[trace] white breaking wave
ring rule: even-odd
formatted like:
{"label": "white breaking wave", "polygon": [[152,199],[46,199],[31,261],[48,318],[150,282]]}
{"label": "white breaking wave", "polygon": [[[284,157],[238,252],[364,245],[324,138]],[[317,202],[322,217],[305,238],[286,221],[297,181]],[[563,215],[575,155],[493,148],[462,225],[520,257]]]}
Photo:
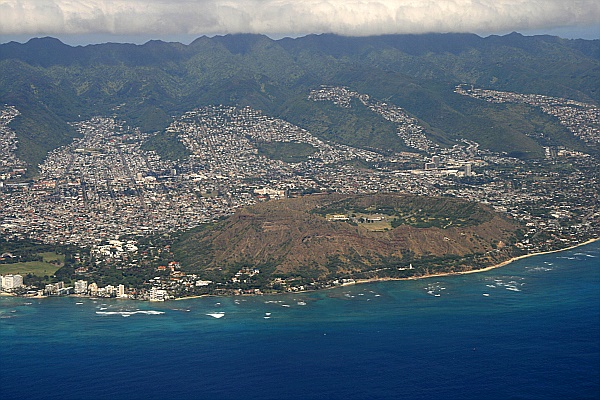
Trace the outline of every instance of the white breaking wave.
{"label": "white breaking wave", "polygon": [[157,315],[163,314],[166,312],[150,310],[146,311],[139,310],[137,311],[96,311],[96,314],[101,315],[120,315],[124,317],[128,317],[135,314]]}

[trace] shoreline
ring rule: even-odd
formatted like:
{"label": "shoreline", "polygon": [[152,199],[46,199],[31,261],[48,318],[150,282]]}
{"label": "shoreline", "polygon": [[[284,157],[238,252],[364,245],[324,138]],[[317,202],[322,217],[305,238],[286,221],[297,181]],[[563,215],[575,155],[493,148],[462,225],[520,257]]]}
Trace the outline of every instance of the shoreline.
{"label": "shoreline", "polygon": [[[521,259],[542,255],[556,253],[570,250],[593,243],[600,240],[600,238],[593,238],[581,243],[574,245],[565,248],[521,255],[522,256],[513,257],[500,263],[480,269],[473,269],[468,271],[452,272],[433,274],[403,278],[393,278],[389,277],[383,278],[361,279],[355,279],[353,283],[335,286],[314,290],[307,290],[291,292],[274,293],[270,293],[267,295],[276,295],[314,292],[324,290],[328,290],[359,284],[395,281],[404,281],[425,279],[439,277],[462,275],[484,272],[503,267]],[[207,297],[220,297],[220,295],[206,295],[200,295],[176,298],[172,300],[186,300]]]}
{"label": "shoreline", "polygon": [[[487,267],[479,269],[475,269],[467,271],[432,274],[414,277],[402,278],[389,278],[355,279],[354,283],[346,284],[345,286],[350,286],[356,284],[375,283],[379,282],[416,280],[447,276],[462,275],[484,272],[503,267],[521,259],[542,255],[556,253],[570,250],[593,243],[600,240],[600,238],[593,238],[581,243],[560,249],[544,251],[544,252],[531,253],[511,258],[500,263]],[[277,295],[314,292],[324,290],[329,290],[344,287],[344,284],[315,290],[308,290],[292,292],[272,293],[267,295]],[[207,297],[222,297],[219,295],[215,295],[206,294],[202,295],[198,295],[171,299],[176,301],[183,300],[188,300]],[[237,297],[235,296],[224,296],[227,297]]]}
{"label": "shoreline", "polygon": [[[494,265],[478,269],[472,269],[467,271],[439,273],[401,278],[386,277],[382,278],[356,279],[351,283],[323,288],[314,290],[307,290],[291,292],[269,293],[266,295],[275,295],[313,292],[323,290],[328,290],[358,284],[372,283],[392,281],[403,281],[427,279],[432,278],[471,274],[485,272],[506,266],[516,261],[527,258],[542,255],[556,253],[575,249],[595,242],[600,240],[600,238],[593,238],[581,243],[574,245],[565,248],[521,255],[509,259]],[[209,297],[237,297],[232,295],[201,294],[203,295],[197,295],[168,299],[172,301],[188,300]],[[19,296],[12,293],[0,292],[0,296],[15,296],[27,298],[49,298],[55,296]],[[69,296],[94,299],[102,299],[102,297],[95,297],[88,295],[69,295]],[[138,299],[120,298],[113,298],[116,299],[138,301]],[[248,294],[251,296],[257,295],[255,294]]]}
{"label": "shoreline", "polygon": [[356,284],[389,281],[401,281],[425,279],[429,278],[462,275],[485,272],[506,266],[516,261],[536,256],[561,252],[576,249],[576,248],[590,244],[600,240],[600,238],[594,238],[581,243],[561,249],[551,250],[541,252],[525,254],[520,256],[514,257],[497,264],[479,269],[474,269],[466,271],[441,273],[403,278],[383,278],[363,279],[355,280]]}
{"label": "shoreline", "polygon": [[198,295],[182,297],[171,299],[174,301],[185,300],[196,299],[200,298],[211,297],[211,296],[216,297],[217,295],[204,294],[202,295]]}

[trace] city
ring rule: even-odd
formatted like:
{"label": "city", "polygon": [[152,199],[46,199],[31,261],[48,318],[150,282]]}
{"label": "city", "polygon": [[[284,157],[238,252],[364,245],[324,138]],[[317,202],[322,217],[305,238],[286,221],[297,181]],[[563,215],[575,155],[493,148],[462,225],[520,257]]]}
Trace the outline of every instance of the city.
{"label": "city", "polygon": [[[162,159],[155,151],[144,150],[143,145],[151,136],[112,117],[98,117],[72,124],[82,136],[71,144],[52,151],[39,167],[39,177],[29,183],[18,179],[25,167],[14,154],[18,142],[8,123],[19,113],[14,107],[4,106],[0,113],[3,161],[0,179],[0,234],[7,240],[35,240],[39,242],[74,246],[80,250],[73,255],[76,279],[71,287],[61,281],[47,284],[30,293],[51,295],[72,293],[157,300],[207,293],[262,293],[258,288],[242,289],[241,284],[255,280],[261,275],[242,270],[226,282],[214,282],[202,276],[183,273],[169,248],[169,237],[233,214],[238,209],[263,201],[327,192],[354,194],[399,193],[427,196],[450,196],[487,204],[526,227],[523,238],[517,245],[523,253],[533,253],[575,245],[598,236],[599,208],[597,162],[590,154],[565,148],[546,148],[546,159],[525,161],[482,149],[477,142],[464,140],[450,147],[443,147],[428,139],[422,126],[402,108],[373,100],[369,96],[341,87],[323,86],[309,94],[308,99],[314,101],[330,101],[340,107],[352,107],[352,98],[397,126],[397,134],[412,151],[388,155],[321,140],[305,130],[247,107],[212,106],[192,110],[175,119],[165,132],[175,135],[188,152],[190,157],[179,160]],[[466,88],[458,86],[456,93],[492,102],[525,102],[555,116],[577,137],[589,144],[599,144],[599,109],[583,103],[547,97]],[[144,280],[128,286],[116,281],[100,288],[93,280],[104,266],[124,270],[144,270]],[[291,162],[263,155],[261,147],[275,143],[289,143],[310,150],[302,160]],[[10,291],[24,285],[22,279],[11,276],[3,287]],[[313,285],[320,288],[348,282],[336,280]],[[162,236],[166,238],[163,244],[146,238]],[[295,291],[307,288],[288,286],[286,290]]]}

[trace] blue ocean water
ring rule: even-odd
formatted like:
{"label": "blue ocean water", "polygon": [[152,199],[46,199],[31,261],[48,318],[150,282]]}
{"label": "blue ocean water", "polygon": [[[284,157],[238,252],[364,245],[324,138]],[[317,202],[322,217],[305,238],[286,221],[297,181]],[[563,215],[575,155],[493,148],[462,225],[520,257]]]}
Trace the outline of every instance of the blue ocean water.
{"label": "blue ocean water", "polygon": [[572,250],[528,258],[489,272],[458,276],[359,285],[318,292],[276,296],[207,298],[158,303],[70,298],[29,299],[0,297],[0,399],[155,399],[162,398],[197,399],[600,399],[600,242]]}

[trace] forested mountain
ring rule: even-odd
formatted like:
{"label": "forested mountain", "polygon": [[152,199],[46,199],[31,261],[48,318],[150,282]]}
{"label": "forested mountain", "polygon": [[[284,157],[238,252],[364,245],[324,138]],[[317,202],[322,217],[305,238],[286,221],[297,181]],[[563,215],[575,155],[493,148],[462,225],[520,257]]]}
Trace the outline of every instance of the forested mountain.
{"label": "forested mountain", "polygon": [[12,42],[0,45],[0,102],[17,107],[21,114],[10,124],[19,137],[19,157],[33,165],[38,164],[49,150],[69,142],[77,134],[68,123],[97,115],[114,115],[147,132],[162,131],[174,117],[196,107],[216,104],[248,106],[297,125],[324,139],[384,151],[404,150],[404,143],[395,133],[395,126],[357,102],[354,107],[342,108],[329,103],[308,101],[309,92],[323,85],[342,86],[404,109],[424,127],[429,138],[444,146],[463,138],[473,140],[494,151],[504,151],[522,157],[536,157],[542,154],[541,142],[530,137],[532,132],[547,132],[554,144],[578,148],[586,147],[554,118],[527,104],[493,104],[455,93],[454,88],[461,83],[494,90],[536,94],[571,99],[591,104],[600,104],[600,40],[567,40],[549,36],[527,37],[514,33],[509,35],[483,38],[470,34],[395,35],[372,37],[345,37],[327,34],[275,40],[259,35],[233,35],[199,38],[189,45],[151,41],[143,45],[113,43],[72,47],[52,38],[33,39],[24,44]]}

